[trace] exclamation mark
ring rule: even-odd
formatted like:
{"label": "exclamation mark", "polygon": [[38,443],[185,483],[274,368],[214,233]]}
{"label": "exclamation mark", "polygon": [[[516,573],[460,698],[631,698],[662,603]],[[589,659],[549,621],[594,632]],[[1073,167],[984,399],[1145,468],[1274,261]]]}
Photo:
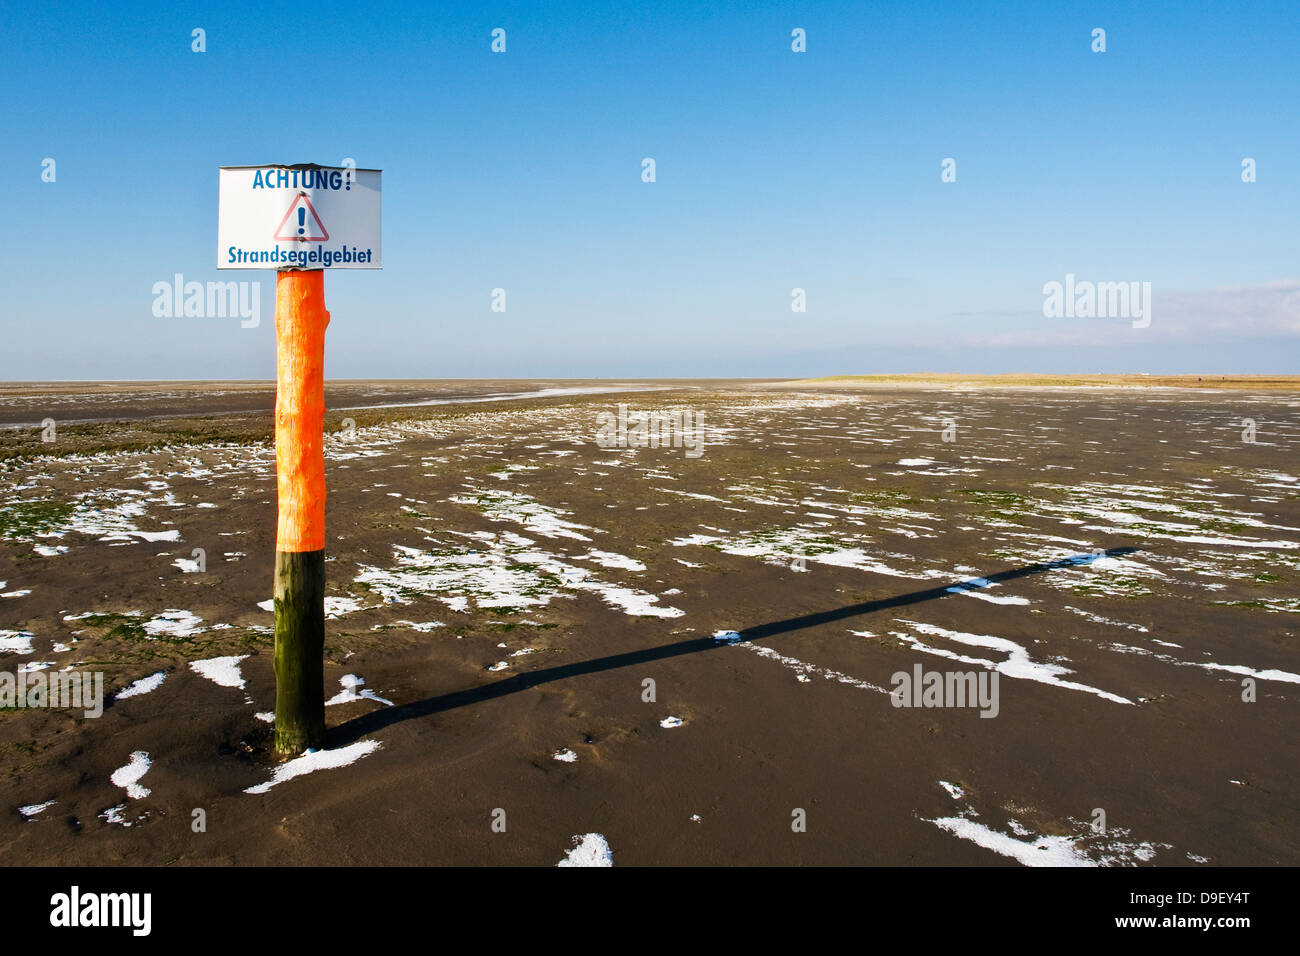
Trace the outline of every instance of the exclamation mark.
{"label": "exclamation mark", "polygon": [[299,228],[298,231],[299,235],[305,235],[305,207],[299,206],[297,211],[298,215]]}

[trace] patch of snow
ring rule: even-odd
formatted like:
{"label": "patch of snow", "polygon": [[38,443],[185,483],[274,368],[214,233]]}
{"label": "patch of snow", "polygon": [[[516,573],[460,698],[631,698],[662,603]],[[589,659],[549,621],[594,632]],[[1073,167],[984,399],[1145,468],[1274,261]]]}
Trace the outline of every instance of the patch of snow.
{"label": "patch of snow", "polygon": [[341,748],[330,750],[309,750],[300,756],[290,760],[276,768],[270,781],[245,789],[244,793],[260,794],[268,791],[272,788],[297,777],[320,770],[341,768],[349,765],[379,749],[381,745],[378,740],[362,740]]}
{"label": "patch of snow", "polygon": [[114,771],[110,778],[113,784],[126,790],[128,797],[132,799],[141,799],[150,795],[151,791],[137,783],[147,772],[151,765],[150,757],[147,751],[133,751],[128,764]]}
{"label": "patch of snow", "polygon": [[158,688],[163,682],[165,678],[165,672],[159,671],[151,675],[137,680],[116,694],[114,700],[121,700],[148,693]]}
{"label": "patch of snow", "polygon": [[559,867],[613,867],[612,850],[606,840],[599,832],[573,836],[574,848],[565,851],[566,858],[555,865]]}
{"label": "patch of snow", "polygon": [[199,626],[203,620],[187,610],[168,609],[144,624],[144,631],[152,638],[163,636],[186,638],[203,631]]}
{"label": "patch of snow", "polygon": [[325,706],[347,703],[364,699],[371,700],[389,706],[393,706],[392,702],[377,695],[372,690],[358,690],[366,681],[362,678],[353,674],[346,674],[339,679],[343,689],[333,697],[325,702]]}
{"label": "patch of snow", "polygon": [[221,686],[241,689],[245,688],[245,681],[241,673],[239,665],[248,655],[226,656],[190,662],[190,668],[197,673]]}
{"label": "patch of snow", "polygon": [[32,632],[0,629],[0,653],[12,653],[22,655],[33,653],[32,641],[34,637]]}

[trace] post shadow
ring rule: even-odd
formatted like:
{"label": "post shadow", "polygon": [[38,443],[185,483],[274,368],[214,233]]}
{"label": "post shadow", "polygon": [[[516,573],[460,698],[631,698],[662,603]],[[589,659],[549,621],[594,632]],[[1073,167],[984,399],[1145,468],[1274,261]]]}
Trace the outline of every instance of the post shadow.
{"label": "post shadow", "polygon": [[[375,711],[352,719],[327,731],[328,747],[343,746],[394,724],[502,697],[555,681],[707,651],[734,643],[708,636],[525,672],[488,684]],[[746,641],[759,640],[876,611],[907,606],[1056,569],[1089,564],[1103,557],[1118,557],[1138,552],[1137,547],[1119,547],[1044,563],[1039,563],[992,574],[984,578],[971,578],[926,589],[759,625],[740,631],[740,639]]]}

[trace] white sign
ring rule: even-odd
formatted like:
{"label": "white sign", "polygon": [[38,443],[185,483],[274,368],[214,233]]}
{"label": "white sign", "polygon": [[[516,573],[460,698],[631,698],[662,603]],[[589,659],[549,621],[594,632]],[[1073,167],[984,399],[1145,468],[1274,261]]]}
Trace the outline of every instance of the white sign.
{"label": "white sign", "polygon": [[382,269],[381,238],[381,170],[299,164],[219,168],[218,269],[312,270],[317,269]]}

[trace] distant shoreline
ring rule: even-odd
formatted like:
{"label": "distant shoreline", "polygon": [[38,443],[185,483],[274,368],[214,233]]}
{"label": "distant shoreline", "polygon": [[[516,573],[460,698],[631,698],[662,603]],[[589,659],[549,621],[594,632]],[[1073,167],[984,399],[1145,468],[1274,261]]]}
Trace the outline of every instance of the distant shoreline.
{"label": "distant shoreline", "polygon": [[975,375],[952,373],[909,373],[880,375],[841,375],[810,379],[774,381],[766,385],[779,388],[825,388],[829,389],[923,387],[1050,388],[1150,388],[1300,391],[1300,376],[1268,375],[1195,375],[1150,375],[1140,374],[1106,375],[1101,374],[1065,375],[1018,373]]}
{"label": "distant shoreline", "polygon": [[[1157,374],[1127,373],[1123,374],[981,373],[910,372],[906,373],[846,374],[812,377],[742,376],[660,377],[649,376],[584,378],[536,377],[327,378],[327,386],[378,386],[410,387],[435,385],[516,388],[524,383],[542,389],[552,388],[625,386],[629,382],[661,387],[675,385],[750,385],[780,387],[834,387],[877,385],[942,385],[965,384],[996,386],[1065,387],[1110,386],[1267,388],[1300,389],[1300,375],[1211,373]],[[0,380],[0,399],[7,394],[31,395],[33,391],[68,392],[83,390],[153,389],[197,389],[217,387],[231,391],[274,390],[275,379],[48,379],[40,380]]]}

